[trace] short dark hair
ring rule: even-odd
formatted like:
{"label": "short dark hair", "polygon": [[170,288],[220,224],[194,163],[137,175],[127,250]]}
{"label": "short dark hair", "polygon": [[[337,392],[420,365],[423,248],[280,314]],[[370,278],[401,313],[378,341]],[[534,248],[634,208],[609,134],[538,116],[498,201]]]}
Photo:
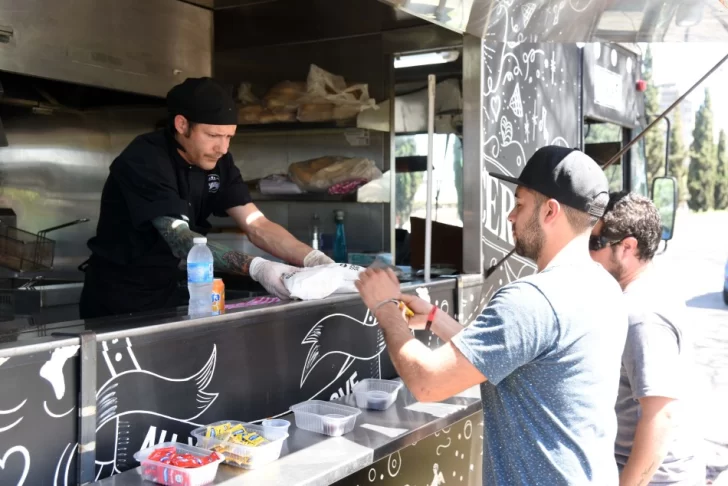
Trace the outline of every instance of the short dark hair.
{"label": "short dark hair", "polygon": [[[588,213],[564,204],[560,204],[571,227],[575,233],[583,233],[592,229],[598,221],[598,218]],[[550,198],[536,191],[533,191],[536,202],[536,207],[538,208]],[[605,206],[606,204],[607,194],[600,194],[595,199],[596,203]]]}
{"label": "short dark hair", "polygon": [[[169,115],[168,118],[167,123],[170,129],[173,134],[176,132],[175,123],[175,117],[178,115]],[[188,129],[186,135],[190,135],[188,134],[199,124],[191,121],[185,117],[188,123]],[[180,115],[183,116],[185,115]]]}
{"label": "short dark hair", "polygon": [[638,243],[637,251],[639,259],[645,261],[652,260],[658,248],[662,231],[661,219],[657,209],[650,199],[635,193],[624,191],[611,193],[608,205],[603,218],[603,226],[601,235],[614,240],[622,239],[630,236],[635,238]]}

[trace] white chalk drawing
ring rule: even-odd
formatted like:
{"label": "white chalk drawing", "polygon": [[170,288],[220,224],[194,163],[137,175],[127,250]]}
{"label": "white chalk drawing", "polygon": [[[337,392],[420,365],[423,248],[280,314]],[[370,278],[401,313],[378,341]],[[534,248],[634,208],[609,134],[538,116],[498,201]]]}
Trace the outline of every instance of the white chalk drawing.
{"label": "white chalk drawing", "polygon": [[[383,335],[374,316],[367,309],[363,322],[346,314],[337,313],[326,316],[320,320],[311,328],[300,344],[310,346],[302,371],[300,386],[302,388],[314,369],[328,356],[337,355],[344,356],[345,360],[332,380],[317,392],[313,394],[311,398],[315,398],[326,390],[338,379],[357,361],[376,361],[376,367],[372,367],[372,377],[377,378],[381,377],[381,367],[380,356],[386,347]],[[332,336],[350,335],[346,342],[339,339],[332,339]]]}
{"label": "white chalk drawing", "polygon": [[[10,409],[4,410],[0,410],[0,415],[8,415],[13,414],[19,411],[27,402],[27,398],[20,403],[16,406]],[[25,418],[21,416],[8,425],[0,427],[0,433],[5,432],[12,429],[16,426]]]}
{"label": "white chalk drawing", "polygon": [[[121,371],[121,372],[129,370],[141,370],[141,369],[132,348],[131,340],[127,337],[125,340],[127,346],[123,352],[115,352],[114,360],[111,359],[109,355],[110,352],[108,342],[102,342],[102,355],[109,371],[112,377],[117,375]],[[113,339],[110,344],[117,344],[119,340],[117,339]]]}
{"label": "white chalk drawing", "polygon": [[[206,391],[214,375],[216,365],[217,353],[215,344],[207,361],[195,374],[182,378],[170,378],[142,369],[134,354],[131,342],[127,337],[125,353],[127,358],[119,360],[110,360],[108,343],[102,342],[102,351],[111,377],[99,388],[96,396],[97,402],[97,436],[104,433],[114,441],[111,457],[103,457],[100,447],[97,451],[97,477],[105,477],[121,472],[119,465],[131,464],[131,454],[142,447],[136,443],[132,444],[132,433],[136,438],[136,442],[145,432],[132,429],[131,416],[151,416],[197,427],[202,425],[194,421],[207,411],[217,398],[219,394]],[[160,396],[179,396],[190,397],[186,403],[159,401],[138,391],[152,389]],[[162,431],[160,441],[156,437],[156,427],[151,427],[144,441],[163,442],[166,436],[166,431]],[[171,440],[176,441],[177,435],[173,434]],[[140,428],[145,425],[136,425]]]}
{"label": "white chalk drawing", "polygon": [[436,455],[439,456],[441,455],[441,450],[439,449],[446,449],[450,447],[452,442],[452,438],[448,438],[446,443],[439,445],[436,448]]}
{"label": "white chalk drawing", "polygon": [[467,441],[470,439],[472,435],[472,424],[471,420],[467,420],[464,426],[463,431],[463,435]]}
{"label": "white chalk drawing", "polygon": [[[561,133],[549,133],[559,126],[549,109],[552,95],[545,95],[544,89],[555,90],[565,84],[574,82],[559,64],[556,49],[550,46],[541,48],[532,47],[522,44],[527,40],[523,35],[528,23],[543,22],[546,29],[570,17],[564,9],[578,13],[588,9],[593,0],[562,0],[555,2],[532,1],[522,4],[501,0],[496,3],[489,31],[498,42],[484,41],[482,49],[485,81],[483,85],[483,145],[482,156],[485,166],[482,183],[485,199],[482,221],[484,228],[483,253],[491,265],[503,258],[514,246],[507,218],[515,202],[512,188],[499,181],[493,182],[487,172],[494,170],[512,177],[516,176],[536,148],[545,145],[571,146]],[[504,276],[483,295],[466,318],[469,323],[492,296],[493,291],[500,286],[536,272],[536,265],[531,261],[513,254],[499,269]],[[508,100],[507,109],[500,110],[502,100]],[[512,21],[518,17],[520,22]]]}
{"label": "white chalk drawing", "polygon": [[419,297],[429,303],[432,303],[431,298],[429,294],[429,288],[425,287],[417,287],[415,291],[418,296]]}
{"label": "white chalk drawing", "polygon": [[6,415],[14,413],[18,411],[26,404],[27,400],[28,399],[24,399],[20,404],[15,407],[11,409],[5,410],[0,410],[0,415]]}
{"label": "white chalk drawing", "polygon": [[509,106],[515,115],[520,118],[523,116],[523,109],[520,92],[520,84],[517,82],[514,89],[510,99]]}
{"label": "white chalk drawing", "polygon": [[497,119],[500,113],[501,105],[501,101],[499,97],[493,97],[490,102],[491,110],[492,110],[493,118]]}
{"label": "white chalk drawing", "polygon": [[[23,486],[28,475],[31,459],[28,450],[23,446],[18,445],[13,447],[6,451],[2,458],[0,458],[0,469],[5,470],[8,459],[15,454],[19,454],[23,457],[24,463],[22,475],[17,480],[16,486]],[[2,484],[12,484],[3,479]]]}
{"label": "white chalk drawing", "polygon": [[20,423],[23,419],[25,417],[21,417],[9,425],[4,427],[1,427],[0,429],[0,433],[10,430]]}
{"label": "white chalk drawing", "polygon": [[57,400],[62,399],[65,394],[66,387],[63,372],[63,367],[67,360],[75,356],[80,346],[76,345],[56,348],[52,353],[51,358],[40,368],[40,376],[49,381],[54,391]]}
{"label": "white chalk drawing", "polygon": [[0,358],[0,366],[1,366],[11,358],[8,357],[3,357],[5,358]]}
{"label": "white chalk drawing", "polygon": [[57,414],[51,411],[48,406],[47,401],[43,401],[43,406],[45,411],[50,417],[55,418],[61,418],[71,413],[75,408],[75,406],[70,409],[66,412]]}
{"label": "white chalk drawing", "polygon": [[512,140],[513,130],[512,125],[504,115],[500,121],[500,130],[501,138],[503,146],[511,145],[510,144]]}
{"label": "white chalk drawing", "polygon": [[388,458],[387,465],[388,469],[388,473],[390,477],[396,477],[399,473],[401,469],[402,462],[401,455],[399,451],[395,453],[391,454]]}
{"label": "white chalk drawing", "polygon": [[521,6],[522,19],[523,29],[525,29],[530,21],[533,14],[537,7],[537,5],[533,3],[527,3]]}
{"label": "white chalk drawing", "polygon": [[[63,452],[60,457],[55,470],[53,486],[58,486],[62,484],[65,486],[69,486],[69,475],[70,467],[77,449],[77,444],[69,443],[65,447]],[[65,460],[65,466],[62,478],[63,482],[59,483],[59,473]],[[100,479],[97,476],[96,480]],[[68,455],[66,456],[67,451]]]}
{"label": "white chalk drawing", "polygon": [[591,4],[594,0],[569,0],[569,5],[574,12],[580,13],[585,11]]}
{"label": "white chalk drawing", "polygon": [[445,481],[443,473],[439,470],[439,466],[436,462],[433,465],[433,478],[430,484],[430,486],[439,486],[446,483],[445,482]]}

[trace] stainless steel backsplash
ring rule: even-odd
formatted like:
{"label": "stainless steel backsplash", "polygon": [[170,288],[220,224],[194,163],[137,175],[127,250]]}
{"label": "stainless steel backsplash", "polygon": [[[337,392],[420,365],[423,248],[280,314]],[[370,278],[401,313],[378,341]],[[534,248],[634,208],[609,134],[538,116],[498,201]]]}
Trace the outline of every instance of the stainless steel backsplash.
{"label": "stainless steel backsplash", "polygon": [[[60,113],[48,116],[28,114],[24,115],[3,116],[10,145],[0,149],[0,207],[10,207],[17,213],[17,227],[34,232],[76,219],[89,218],[90,222],[49,233],[48,237],[56,241],[55,270],[73,270],[88,257],[87,240],[94,235],[98,218],[101,193],[111,162],[135,136],[153,130],[156,123],[165,116],[164,111],[146,108],[134,109],[127,108],[108,111],[87,112],[81,115]],[[290,162],[315,156],[331,154],[370,157],[382,168],[385,138],[373,133],[370,146],[358,148],[349,147],[342,135],[317,135],[283,136],[277,134],[257,137],[247,135],[236,137],[231,150],[244,177],[255,178],[265,174],[267,170],[284,170]],[[333,209],[345,209],[350,250],[374,251],[389,247],[389,205],[375,204],[295,203],[265,201],[258,204],[269,218],[289,228],[296,237],[307,240],[310,216],[317,211],[322,219],[322,231],[333,230]],[[215,226],[229,226],[233,223],[226,218],[212,218]]]}

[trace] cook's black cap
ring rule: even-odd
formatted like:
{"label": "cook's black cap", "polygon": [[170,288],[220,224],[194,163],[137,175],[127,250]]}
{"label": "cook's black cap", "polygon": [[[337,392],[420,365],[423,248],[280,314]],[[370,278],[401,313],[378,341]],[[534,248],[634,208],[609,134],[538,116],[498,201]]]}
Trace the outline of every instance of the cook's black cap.
{"label": "cook's black cap", "polygon": [[603,216],[608,199],[609,187],[607,179],[603,171],[593,159],[577,149],[551,145],[540,148],[531,156],[518,178],[511,177],[496,173],[489,173],[492,177],[526,187],[571,207],[588,213],[599,218]]}
{"label": "cook's black cap", "polygon": [[189,78],[172,88],[167,95],[167,105],[170,116],[182,115],[191,122],[214,125],[237,125],[237,113],[236,106],[231,94],[231,90],[209,77]]}

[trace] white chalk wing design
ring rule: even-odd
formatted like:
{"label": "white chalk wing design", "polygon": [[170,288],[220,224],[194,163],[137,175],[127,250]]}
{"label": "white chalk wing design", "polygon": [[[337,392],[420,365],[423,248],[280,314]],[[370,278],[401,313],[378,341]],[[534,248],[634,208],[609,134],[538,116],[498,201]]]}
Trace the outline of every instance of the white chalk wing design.
{"label": "white chalk wing design", "polygon": [[[338,355],[345,357],[344,363],[340,366],[336,375],[319,393],[324,390],[347,370],[357,360],[365,361],[378,360],[385,347],[384,337],[372,315],[368,310],[363,321],[357,319],[345,314],[338,313],[329,315],[321,319],[311,328],[300,344],[310,346],[302,371],[300,386],[302,388],[316,367],[329,356]],[[346,339],[341,338],[346,335]]]}
{"label": "white chalk wing design", "polygon": [[[216,365],[217,351],[214,345],[206,363],[193,375],[182,378],[170,378],[142,369],[133,353],[131,343],[127,338],[127,347],[123,356],[119,353],[113,354],[104,342],[103,351],[115,359],[109,359],[107,363],[111,377],[97,391],[97,436],[99,441],[113,440],[113,453],[111,457],[103,456],[97,447],[97,463],[99,477],[105,477],[120,472],[119,464],[123,467],[133,461],[131,456],[135,451],[140,449],[148,428],[157,429],[152,425],[160,421],[181,423],[196,427],[202,425],[194,421],[208,410],[217,398],[219,394],[206,391],[214,375]],[[156,400],[157,396],[174,397],[185,397],[180,400]],[[143,393],[143,390],[155,390],[155,393]]]}

